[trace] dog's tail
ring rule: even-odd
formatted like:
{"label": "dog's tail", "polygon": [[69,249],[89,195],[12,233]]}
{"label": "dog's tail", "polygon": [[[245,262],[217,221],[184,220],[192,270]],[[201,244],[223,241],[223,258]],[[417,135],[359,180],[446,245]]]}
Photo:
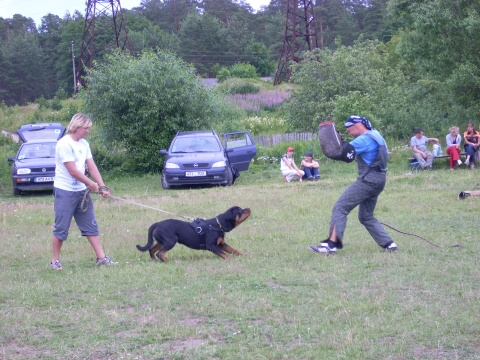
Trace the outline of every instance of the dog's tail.
{"label": "dog's tail", "polygon": [[154,243],[153,234],[153,232],[156,226],[156,224],[154,224],[149,228],[148,233],[148,241],[146,245],[142,247],[141,245],[136,245],[136,246],[138,250],[143,252],[147,251],[151,249]]}

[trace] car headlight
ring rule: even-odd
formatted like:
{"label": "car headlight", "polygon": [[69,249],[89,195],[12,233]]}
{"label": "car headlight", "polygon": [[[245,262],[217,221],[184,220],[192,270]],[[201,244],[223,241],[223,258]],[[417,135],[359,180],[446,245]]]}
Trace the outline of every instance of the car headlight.
{"label": "car headlight", "polygon": [[17,173],[18,175],[29,174],[31,173],[31,169],[27,168],[21,168],[17,170]]}
{"label": "car headlight", "polygon": [[174,169],[172,168],[178,169],[180,168],[178,164],[173,163],[169,162],[166,162],[165,164],[165,168],[169,169],[167,168]]}
{"label": "car headlight", "polygon": [[220,167],[224,167],[226,166],[226,162],[227,161],[223,160],[221,161],[220,161],[213,163],[212,168]]}

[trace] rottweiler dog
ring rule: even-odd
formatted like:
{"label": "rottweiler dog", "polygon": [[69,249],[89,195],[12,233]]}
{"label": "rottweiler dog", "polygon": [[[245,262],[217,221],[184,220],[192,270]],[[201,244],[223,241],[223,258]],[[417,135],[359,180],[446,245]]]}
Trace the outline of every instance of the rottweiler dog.
{"label": "rottweiler dog", "polygon": [[[248,208],[243,209],[237,206],[233,206],[224,213],[217,216],[211,219],[196,219],[192,222],[188,222],[174,219],[169,219],[152,224],[148,231],[148,243],[144,246],[136,245],[137,249],[143,252],[148,250],[152,259],[154,260],[158,259],[164,262],[168,262],[165,254],[175,246],[177,242],[195,250],[208,250],[225,260],[230,259],[226,253],[237,255],[242,255],[244,254],[226,244],[224,240],[226,232],[233,230],[250,216],[251,210]],[[156,240],[157,244],[153,245]]]}

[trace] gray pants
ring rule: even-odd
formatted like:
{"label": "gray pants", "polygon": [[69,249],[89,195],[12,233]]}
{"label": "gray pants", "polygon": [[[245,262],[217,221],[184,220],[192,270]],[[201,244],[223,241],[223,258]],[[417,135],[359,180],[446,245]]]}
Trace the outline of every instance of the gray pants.
{"label": "gray pants", "polygon": [[364,180],[358,179],[345,190],[335,204],[332,213],[330,228],[330,235],[335,224],[336,238],[342,241],[346,226],[348,214],[357,206],[359,206],[358,220],[362,223],[379,246],[384,247],[388,245],[393,241],[378,221],[373,215],[379,194],[383,191],[385,185],[385,181],[377,183],[368,182]]}
{"label": "gray pants", "polygon": [[433,154],[429,151],[427,150],[423,152],[427,155],[427,159],[424,159],[422,155],[418,153],[413,153],[414,158],[417,160],[422,168],[431,167],[432,167],[433,163]]}

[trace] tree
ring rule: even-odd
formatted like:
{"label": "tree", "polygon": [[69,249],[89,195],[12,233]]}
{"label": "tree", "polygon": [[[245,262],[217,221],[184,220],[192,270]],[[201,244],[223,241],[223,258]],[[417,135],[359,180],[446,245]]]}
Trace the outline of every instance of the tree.
{"label": "tree", "polygon": [[[480,37],[480,12],[477,0],[432,0],[419,2],[411,0],[395,0],[390,3],[390,9],[396,20],[400,21],[404,29],[398,50],[405,61],[415,66],[421,78],[421,84],[436,84],[436,93],[439,99],[446,99],[455,110],[447,110],[448,116],[456,116],[458,124],[466,123],[465,116],[477,116],[479,110],[480,88],[480,43],[474,40]],[[463,107],[464,111],[459,111],[458,104]]]}
{"label": "tree", "polygon": [[45,92],[43,95],[47,98],[52,98],[57,90],[58,88],[58,79],[55,65],[59,55],[57,51],[59,50],[58,46],[61,41],[61,35],[63,28],[63,21],[58,15],[48,14],[42,18],[41,23],[38,29],[39,32],[38,36],[39,44],[42,50],[43,56],[42,64],[43,66]]}
{"label": "tree", "polygon": [[195,64],[198,73],[203,74],[208,74],[212,66],[216,63],[223,65],[228,64],[228,59],[224,55],[227,49],[226,40],[226,27],[217,19],[207,14],[203,15],[196,13],[190,13],[182,24],[179,35],[180,45],[180,49],[179,54],[187,61]]}
{"label": "tree", "polygon": [[87,83],[87,89],[81,92],[81,96],[85,101],[85,111],[102,127],[102,138],[107,146],[125,151],[126,157],[122,164],[124,170],[144,173],[158,170],[159,164],[158,150],[167,147],[177,130],[211,129],[214,122],[224,118],[223,106],[215,95],[214,90],[207,89],[195,74],[194,68],[172,54],[161,50],[157,51],[146,51],[136,58],[119,51],[107,56],[106,62],[95,64]]}
{"label": "tree", "polygon": [[74,85],[74,80],[71,47],[71,42],[74,41],[75,58],[76,60],[75,67],[78,68],[78,61],[81,49],[82,39],[85,20],[80,13],[76,12],[73,17],[65,19],[65,23],[62,29],[59,42],[56,48],[57,57],[55,63],[55,68],[58,79],[58,86],[64,89],[69,95],[73,95]]}
{"label": "tree", "polygon": [[16,104],[23,105],[27,102],[33,101],[38,97],[42,95],[45,82],[42,66],[42,53],[34,34],[27,33],[25,34],[13,34],[3,46],[3,55],[1,60],[5,65],[5,75],[2,86],[5,98],[0,100],[8,104]]}
{"label": "tree", "polygon": [[[292,126],[298,131],[316,131],[319,122],[329,119],[333,119],[341,122],[349,115],[356,113],[371,118],[377,127],[382,127],[389,135],[401,137],[406,133],[410,133],[410,124],[416,120],[405,115],[411,108],[408,104],[406,89],[407,81],[399,69],[390,67],[389,58],[384,52],[383,45],[375,41],[359,41],[350,47],[341,46],[336,50],[315,50],[306,54],[306,59],[298,64],[294,65],[292,78],[293,82],[303,85],[293,94],[287,106],[288,117]],[[399,117],[408,121],[398,121]]]}

